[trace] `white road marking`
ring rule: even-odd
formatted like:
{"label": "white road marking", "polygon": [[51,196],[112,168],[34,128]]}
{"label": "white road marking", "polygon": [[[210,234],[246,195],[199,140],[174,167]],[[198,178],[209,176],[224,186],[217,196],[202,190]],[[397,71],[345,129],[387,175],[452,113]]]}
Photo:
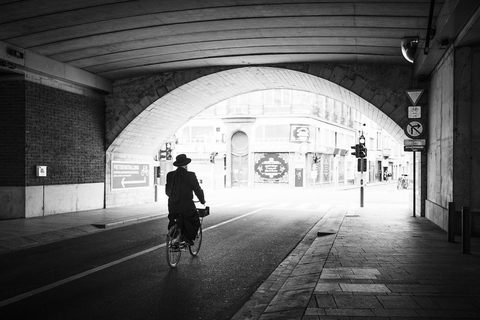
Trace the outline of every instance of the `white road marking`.
{"label": "white road marking", "polygon": [[[151,252],[166,246],[166,243],[164,243],[159,245],[125,257],[111,262],[86,271],[39,288],[30,291],[0,302],[0,308],[10,304],[27,298],[46,291],[57,287],[75,280],[85,277],[89,275],[103,270],[110,267],[135,258],[140,256]],[[250,212],[209,227],[202,230],[205,231],[210,230],[234,221],[245,217],[253,214],[263,209],[264,208],[260,208]]]}

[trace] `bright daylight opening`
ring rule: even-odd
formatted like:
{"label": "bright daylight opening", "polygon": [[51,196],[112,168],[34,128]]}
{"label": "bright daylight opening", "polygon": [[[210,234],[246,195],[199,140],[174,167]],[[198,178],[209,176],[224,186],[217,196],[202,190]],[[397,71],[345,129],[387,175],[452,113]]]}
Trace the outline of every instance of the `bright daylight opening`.
{"label": "bright daylight opening", "polygon": [[[381,126],[351,106],[343,102],[321,94],[289,89],[269,89],[235,96],[214,105],[199,114],[183,125],[174,135],[172,145],[174,154],[187,153],[192,160],[189,168],[196,172],[203,185],[207,188],[225,188],[248,187],[253,188],[274,187],[319,188],[358,185],[361,179],[366,183],[389,183],[412,177],[412,154],[403,151],[403,141],[397,141]],[[363,134],[368,153],[364,159],[357,159],[352,148],[357,144]]]}

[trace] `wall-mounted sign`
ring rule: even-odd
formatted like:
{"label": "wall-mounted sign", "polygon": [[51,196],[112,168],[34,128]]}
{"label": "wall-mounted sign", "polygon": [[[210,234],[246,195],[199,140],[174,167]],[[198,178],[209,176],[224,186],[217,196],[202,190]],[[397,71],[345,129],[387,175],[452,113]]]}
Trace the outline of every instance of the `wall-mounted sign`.
{"label": "wall-mounted sign", "polygon": [[116,162],[112,162],[112,190],[115,190],[131,188],[148,187],[149,183],[150,165],[145,163],[138,163]]}
{"label": "wall-mounted sign", "polygon": [[306,142],[310,141],[310,129],[309,125],[293,124],[291,125],[290,136],[290,141],[293,142]]}
{"label": "wall-mounted sign", "polygon": [[47,175],[47,166],[36,166],[36,173],[37,177],[46,177]]}
{"label": "wall-mounted sign", "polygon": [[289,183],[289,168],[288,164],[289,154],[287,153],[255,153],[255,162],[254,166],[255,178],[255,182],[266,183]]}

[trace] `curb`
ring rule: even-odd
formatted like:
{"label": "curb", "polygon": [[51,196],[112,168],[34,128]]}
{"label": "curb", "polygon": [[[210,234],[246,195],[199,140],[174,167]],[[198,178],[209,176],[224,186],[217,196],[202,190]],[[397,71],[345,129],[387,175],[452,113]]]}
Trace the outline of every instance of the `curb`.
{"label": "curb", "polygon": [[327,212],[310,230],[292,251],[237,312],[230,320],[283,319],[301,317],[305,311],[313,293],[319,277],[338,232],[348,211],[337,207],[331,207]]}
{"label": "curb", "polygon": [[130,225],[156,219],[166,215],[164,214],[157,214],[132,218],[128,218],[120,220],[102,223],[96,223],[77,226],[40,233],[19,237],[17,237],[0,240],[0,254],[25,249],[74,238],[118,227]]}
{"label": "curb", "polygon": [[128,225],[142,222],[159,218],[166,215],[167,214],[155,214],[153,215],[145,216],[134,218],[109,222],[103,223],[96,223],[90,224],[93,226],[100,229],[105,229],[122,226],[124,225]]}

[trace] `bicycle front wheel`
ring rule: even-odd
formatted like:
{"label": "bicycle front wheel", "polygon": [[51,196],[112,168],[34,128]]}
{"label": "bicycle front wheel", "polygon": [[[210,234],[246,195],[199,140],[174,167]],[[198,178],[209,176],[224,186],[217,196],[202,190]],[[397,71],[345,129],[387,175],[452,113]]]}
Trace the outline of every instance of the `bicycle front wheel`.
{"label": "bicycle front wheel", "polygon": [[167,233],[166,242],[166,256],[167,262],[171,268],[176,267],[180,260],[181,255],[181,251],[180,246],[178,242],[174,242],[172,237],[168,234]]}
{"label": "bicycle front wheel", "polygon": [[202,242],[202,227],[200,224],[200,226],[195,239],[194,241],[194,245],[189,245],[189,251],[192,256],[196,256],[198,253],[200,249]]}

